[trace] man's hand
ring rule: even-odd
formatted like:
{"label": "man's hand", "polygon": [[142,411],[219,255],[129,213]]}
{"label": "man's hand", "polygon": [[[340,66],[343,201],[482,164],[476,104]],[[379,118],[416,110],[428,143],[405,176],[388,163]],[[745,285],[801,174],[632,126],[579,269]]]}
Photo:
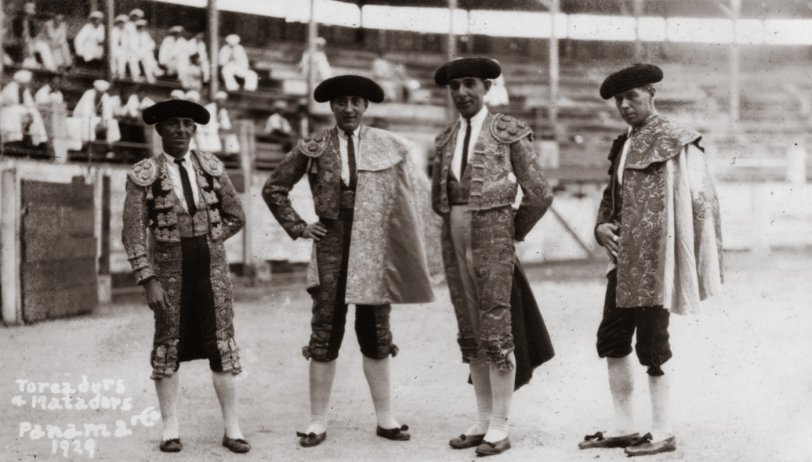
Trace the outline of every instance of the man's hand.
{"label": "man's hand", "polygon": [[327,231],[325,227],[321,223],[318,222],[307,225],[307,226],[302,233],[302,237],[312,239],[317,242],[326,235]]}
{"label": "man's hand", "polygon": [[158,309],[162,310],[166,310],[170,303],[168,295],[164,290],[159,282],[155,277],[146,282],[145,286],[145,295],[150,309],[154,311]]}
{"label": "man's hand", "polygon": [[599,244],[607,249],[611,255],[617,258],[618,244],[617,244],[619,237],[619,225],[612,223],[602,223],[597,227],[596,232],[597,239]]}

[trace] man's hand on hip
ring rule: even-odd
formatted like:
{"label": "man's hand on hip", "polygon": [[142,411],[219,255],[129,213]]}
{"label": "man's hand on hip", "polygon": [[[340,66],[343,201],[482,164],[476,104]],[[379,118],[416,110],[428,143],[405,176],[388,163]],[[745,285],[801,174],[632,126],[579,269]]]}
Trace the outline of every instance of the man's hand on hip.
{"label": "man's hand on hip", "polygon": [[317,242],[327,234],[327,230],[321,223],[317,222],[307,225],[307,226],[302,233],[302,237],[312,239]]}
{"label": "man's hand on hip", "polygon": [[619,237],[619,226],[615,223],[603,223],[597,226],[596,233],[597,239],[599,244],[607,249],[611,255],[617,258],[618,244],[617,244]]}
{"label": "man's hand on hip", "polygon": [[154,311],[157,309],[166,310],[170,303],[169,297],[162,287],[160,283],[155,277],[145,283],[145,295],[150,309]]}

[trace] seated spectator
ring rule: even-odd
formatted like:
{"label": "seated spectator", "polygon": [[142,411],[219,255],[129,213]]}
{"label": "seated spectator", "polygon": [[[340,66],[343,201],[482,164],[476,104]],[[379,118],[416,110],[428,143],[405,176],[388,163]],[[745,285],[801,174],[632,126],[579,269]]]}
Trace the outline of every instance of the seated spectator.
{"label": "seated spectator", "polygon": [[26,2],[23,7],[11,20],[11,33],[8,48],[13,61],[26,67],[35,67],[36,59],[34,55],[33,42],[39,31],[39,25],[35,17],[35,6],[33,2]]}
{"label": "seated spectator", "polygon": [[286,117],[288,106],[284,100],[278,100],[273,105],[271,114],[267,120],[263,132],[263,138],[271,142],[283,144],[283,148],[286,152],[292,149],[295,135],[290,123]]}
{"label": "seated spectator", "polygon": [[128,30],[130,21],[128,16],[122,14],[117,16],[110,35],[112,60],[112,65],[114,77],[120,79],[125,78],[128,69],[133,79],[137,79],[140,75],[137,58],[138,52],[136,48],[137,44],[133,42],[134,37]]}
{"label": "seated spectator", "polygon": [[384,91],[385,99],[389,101],[398,101],[402,94],[399,83],[396,78],[393,64],[389,60],[384,57],[383,53],[380,53],[372,62],[372,69],[373,79],[381,86]]}
{"label": "seated spectator", "polygon": [[208,56],[206,42],[204,33],[200,32],[187,41],[188,51],[188,55],[190,59],[196,55],[197,57],[198,65],[202,71],[202,80],[204,83],[208,83],[210,79],[210,62]]}
{"label": "seated spectator", "polygon": [[51,57],[55,70],[61,71],[72,66],[73,62],[67,38],[67,25],[63,14],[57,14],[47,21],[41,31],[45,42],[49,48]]}
{"label": "seated spectator", "polygon": [[81,63],[91,65],[100,64],[104,56],[105,27],[102,23],[103,15],[100,11],[92,11],[88,18],[89,22],[84,25],[74,38],[74,47],[77,57]]}
{"label": "seated spectator", "polygon": [[243,81],[243,88],[248,91],[253,91],[257,89],[258,76],[254,71],[250,69],[249,60],[246,52],[244,48],[240,43],[240,37],[235,34],[230,34],[225,39],[226,44],[221,49],[219,55],[219,63],[221,67],[221,73],[225,86],[228,91],[235,91],[240,89],[238,78]]}
{"label": "seated spectator", "polygon": [[37,106],[41,108],[49,108],[54,104],[64,103],[64,97],[61,91],[62,78],[60,74],[55,74],[50,78],[49,82],[39,88],[34,95],[34,100]]}
{"label": "seated spectator", "polygon": [[119,141],[121,137],[118,122],[115,117],[120,105],[120,97],[109,95],[110,83],[104,80],[96,80],[93,84],[93,88],[85,91],[74,109],[73,114],[81,123],[81,138],[83,142],[94,141],[100,138],[111,144]]}
{"label": "seated spectator", "polygon": [[169,99],[181,100],[185,99],[186,95],[186,93],[181,89],[175,89],[170,92]]}
{"label": "seated spectator", "polygon": [[[131,122],[136,122],[140,121],[141,115],[141,107],[142,105],[137,90],[139,86],[131,84],[119,84],[119,95],[113,99],[118,105],[114,109],[114,116],[120,120],[127,120]],[[129,140],[122,128],[122,139]]]}
{"label": "seated spectator", "polygon": [[158,58],[158,63],[165,72],[166,77],[178,78],[178,75],[186,71],[188,64],[188,45],[186,40],[182,35],[184,30],[182,26],[177,25],[172,27],[168,30],[168,34],[163,40],[159,49]]}
{"label": "seated spectator", "polygon": [[490,89],[484,98],[484,103],[490,107],[501,106],[509,105],[509,98],[508,93],[503,75],[502,75],[492,80],[492,84]]}
{"label": "seated spectator", "polygon": [[393,66],[394,77],[399,84],[400,92],[401,92],[400,99],[407,102],[413,102],[412,100],[417,91],[421,89],[421,83],[417,80],[409,77],[405,65],[402,63],[398,63]]}
{"label": "seated spectator", "polygon": [[189,64],[184,72],[179,75],[180,82],[182,87],[187,90],[193,90],[200,91],[203,89],[204,79],[204,69],[201,64],[198,54],[192,54],[189,59]]}
{"label": "seated spectator", "polygon": [[[326,40],[321,37],[317,37],[314,44],[315,48],[313,55],[314,76],[313,77],[317,83],[332,77],[333,73],[324,51],[326,44]],[[298,67],[303,77],[306,79],[308,78],[308,71],[310,63],[310,54],[307,49],[305,49]]]}
{"label": "seated spectator", "polygon": [[145,127],[142,121],[142,113],[145,108],[150,106],[155,103],[149,97],[140,98],[138,91],[139,86],[136,84],[119,84],[120,92],[118,96],[114,98],[115,102],[121,103],[115,111],[115,116],[119,122],[119,127],[121,136],[121,140],[133,143],[146,143],[145,131]]}
{"label": "seated spectator", "polygon": [[226,92],[220,91],[215,96],[214,102],[207,106],[208,111],[215,116],[212,120],[216,122],[216,126],[218,130],[218,134],[222,148],[220,151],[221,155],[230,156],[240,153],[240,145],[236,133],[234,133],[230,115],[226,103],[228,96]]}
{"label": "seated spectator", "polygon": [[31,146],[38,146],[46,142],[48,138],[45,125],[40,112],[37,107],[30,90],[30,86],[33,76],[29,70],[19,70],[13,76],[13,80],[6,85],[0,93],[0,137],[3,143],[10,143],[23,142],[27,144],[29,138]]}
{"label": "seated spectator", "polygon": [[[154,83],[160,71],[155,56],[155,51],[156,45],[149,32],[146,28],[147,21],[144,19],[137,19],[134,24],[136,29],[133,36],[135,44],[134,48],[137,61],[146,79],[150,83]],[[137,9],[133,11],[141,11]]]}

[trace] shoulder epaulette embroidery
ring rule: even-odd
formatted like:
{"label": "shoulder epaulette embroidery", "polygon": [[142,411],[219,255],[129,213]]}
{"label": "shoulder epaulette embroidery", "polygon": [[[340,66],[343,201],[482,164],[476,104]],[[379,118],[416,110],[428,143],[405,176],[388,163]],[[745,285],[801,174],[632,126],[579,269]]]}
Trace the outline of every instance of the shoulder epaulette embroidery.
{"label": "shoulder epaulette embroidery", "polygon": [[528,135],[532,135],[532,131],[527,124],[513,117],[502,114],[496,114],[493,119],[491,126],[491,134],[497,141],[509,144],[515,142]]}
{"label": "shoulder epaulette embroidery", "polygon": [[129,179],[138,186],[145,187],[152,185],[157,178],[159,170],[155,159],[149,158],[140,161],[132,166],[127,175]]}
{"label": "shoulder epaulette embroidery", "polygon": [[300,152],[307,157],[315,158],[321,156],[329,143],[330,133],[330,129],[326,130],[319,130],[301,139],[297,146]]}
{"label": "shoulder epaulette embroidery", "polygon": [[456,122],[448,126],[444,129],[440,133],[435,139],[435,147],[441,147],[448,143],[452,136],[454,132],[454,128],[457,126]]}
{"label": "shoulder epaulette embroidery", "polygon": [[220,176],[225,172],[225,168],[223,162],[211,153],[206,152],[196,151],[200,162],[201,168],[206,172],[215,177]]}

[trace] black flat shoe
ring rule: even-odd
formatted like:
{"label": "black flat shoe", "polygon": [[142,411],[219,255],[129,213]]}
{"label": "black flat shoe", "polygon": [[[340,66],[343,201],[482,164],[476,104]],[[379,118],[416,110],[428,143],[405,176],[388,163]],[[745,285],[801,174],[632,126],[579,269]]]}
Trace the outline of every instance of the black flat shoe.
{"label": "black flat shoe", "polygon": [[299,442],[302,447],[312,447],[318,445],[326,439],[326,431],[318,434],[312,432],[308,433],[296,432],[296,435],[301,438]]}
{"label": "black flat shoe", "polygon": [[594,434],[585,436],[583,441],[578,444],[579,449],[606,448],[620,448],[630,446],[640,438],[640,433],[633,433],[614,437],[604,436],[604,432],[597,432]]}
{"label": "black flat shoe", "polygon": [[631,445],[625,448],[624,452],[627,456],[631,457],[635,456],[652,455],[664,452],[676,451],[676,440],[674,436],[671,436],[662,440],[656,441],[652,441],[652,435],[648,433],[636,441]]}
{"label": "black flat shoe", "polygon": [[235,439],[229,438],[224,435],[222,445],[227,448],[232,452],[237,453],[245,453],[249,452],[251,447],[249,443],[243,439]]}
{"label": "black flat shoe", "polygon": [[406,441],[410,440],[409,427],[406,425],[401,425],[399,428],[385,429],[377,425],[376,431],[376,435],[384,438],[396,441]]}
{"label": "black flat shoe", "polygon": [[464,449],[480,445],[483,441],[485,434],[475,435],[468,435],[462,434],[458,437],[454,438],[449,441],[450,446],[455,449]]}
{"label": "black flat shoe", "polygon": [[506,438],[497,442],[493,443],[484,441],[479,445],[475,451],[478,456],[488,456],[501,454],[511,448],[510,439],[506,437]]}
{"label": "black flat shoe", "polygon": [[179,452],[182,450],[182,444],[179,438],[169,439],[161,442],[159,446],[161,452],[166,452],[170,453]]}

